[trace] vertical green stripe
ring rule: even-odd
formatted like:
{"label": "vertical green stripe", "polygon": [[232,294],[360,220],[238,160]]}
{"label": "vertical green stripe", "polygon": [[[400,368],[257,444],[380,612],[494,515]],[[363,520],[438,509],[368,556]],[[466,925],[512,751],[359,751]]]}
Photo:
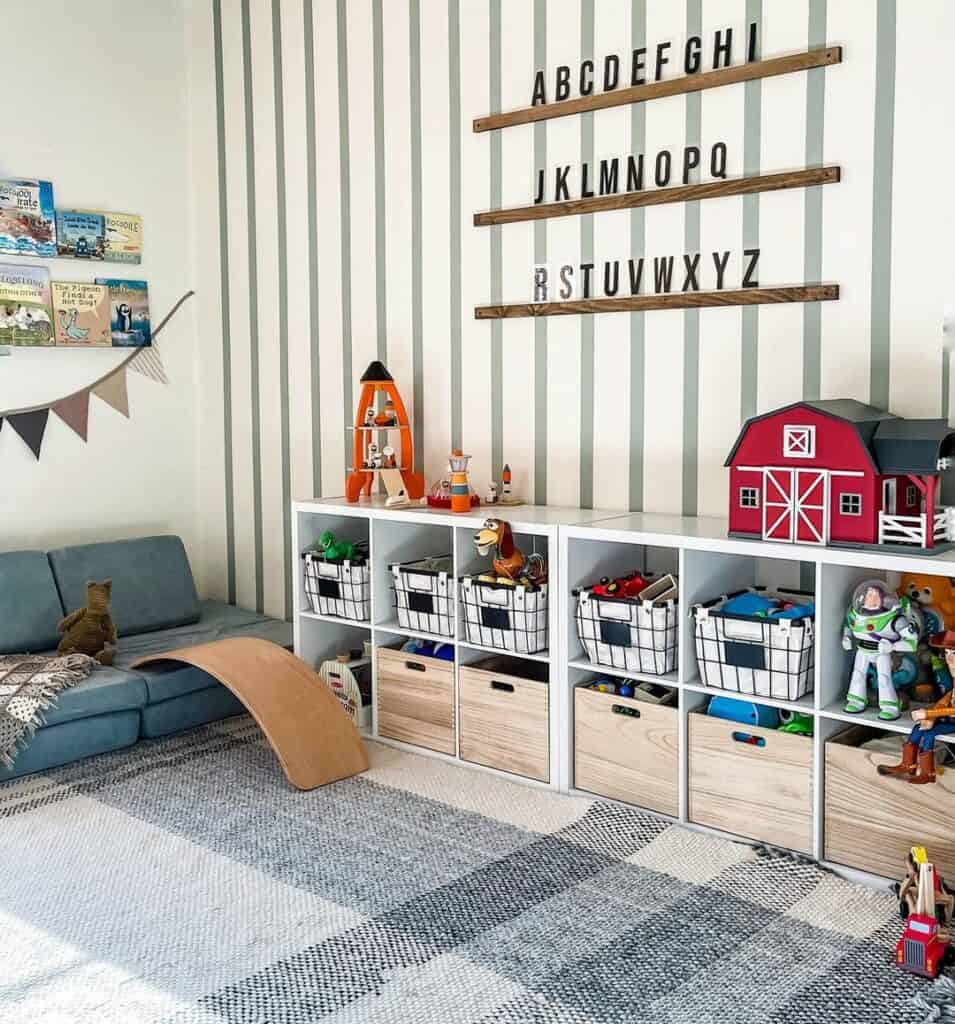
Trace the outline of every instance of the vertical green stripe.
{"label": "vertical green stripe", "polygon": [[448,0],[449,82],[449,176],[450,303],[451,439],[453,449],[462,446],[462,330],[461,307],[462,266],[461,130],[460,0]]}
{"label": "vertical green stripe", "polygon": [[873,176],[872,267],[871,273],[870,374],[869,402],[878,408],[887,409],[889,404],[892,229],[892,202],[896,57],[896,0],[877,0],[876,76]]}
{"label": "vertical green stripe", "polygon": [[943,346],[942,359],[942,416],[946,421],[950,421],[951,416],[950,401],[950,379],[951,353],[946,344],[946,339],[943,338]]}
{"label": "vertical green stripe", "polygon": [[293,613],[292,591],[291,527],[290,450],[288,355],[288,337],[285,317],[280,313],[288,308],[286,170],[283,62],[281,20],[281,0],[272,0],[273,66],[274,112],[276,144],[276,197],[277,217],[279,322],[278,326],[279,358],[281,471],[285,609],[285,618],[290,620]]}
{"label": "vertical green stripe", "polygon": [[[741,313],[742,334],[741,341],[741,416],[744,420],[756,414],[758,397],[758,306],[743,306]],[[759,174],[761,138],[761,81],[755,80],[744,84],[744,176]],[[743,196],[743,247],[759,246],[759,195]],[[758,37],[762,34],[762,0],[746,0],[746,24],[756,22]],[[757,60],[760,55],[761,41],[757,40]]]}
{"label": "vertical green stripe", "polygon": [[[595,368],[594,351],[595,319],[593,315],[584,315],[580,321],[580,442],[579,465],[579,505],[584,508],[593,508],[594,412]],[[581,0],[581,60],[593,58],[595,26],[594,0]],[[594,156],[594,114],[590,112],[581,115],[581,161],[592,165]],[[581,216],[581,261],[585,263],[594,262],[594,233],[593,214]],[[591,273],[592,291],[596,290],[596,269]]]}
{"label": "vertical green stripe", "polygon": [[[806,167],[822,166],[824,157],[825,68],[817,68],[807,72],[806,117]],[[823,186],[813,186],[805,190],[804,269],[804,280],[808,283],[820,282],[822,277],[823,229]],[[821,397],[821,303],[806,303],[803,307],[803,398],[810,401]],[[820,48],[826,45],[827,0],[809,0],[808,48]]]}
{"label": "vertical green stripe", "polygon": [[353,380],[352,353],[351,237],[350,145],[347,28],[346,0],[337,0],[337,64],[339,123],[341,248],[342,336],[342,362],[344,407],[342,432],[346,467],[350,465],[352,453],[348,428],[353,422],[353,407],[355,384]]}
{"label": "vertical green stripe", "polygon": [[260,386],[257,276],[257,236],[254,114],[249,0],[242,0],[241,8],[246,160],[246,207],[248,231],[248,252],[249,274],[248,302],[250,334],[250,391],[254,546],[254,570],[256,610],[261,613],[264,607],[263,529],[262,516]]}
{"label": "vertical green stripe", "polygon": [[214,69],[216,94],[217,158],[219,236],[220,312],[222,331],[224,483],[227,580],[228,601],[234,604],[236,600],[236,576],[234,503],[232,398],[231,313],[227,178],[226,169],[223,55],[221,0],[213,0]]}
{"label": "vertical green stripe", "polygon": [[386,195],[384,137],[384,118],[383,21],[382,0],[373,0],[372,6],[373,20],[373,72],[374,118],[375,191],[376,294],[377,356],[383,363],[387,361],[386,253]]}
{"label": "vertical green stripe", "polygon": [[423,316],[422,295],[423,291],[422,240],[422,146],[421,91],[420,14],[420,0],[409,0],[410,97],[411,144],[412,270],[412,311],[413,437],[418,469],[422,471],[424,463],[423,432],[424,409],[423,388]]}
{"label": "vertical green stripe", "polygon": [[[700,312],[697,308],[684,311],[683,425],[682,506],[684,516],[697,515],[698,491],[700,366],[699,362]],[[701,142],[701,93],[690,93],[686,99],[686,144],[699,147]],[[691,255],[700,249],[701,216],[700,202],[685,203],[685,251]],[[686,34],[699,36],[702,31],[702,0],[686,0]]]}
{"label": "vertical green stripe", "polygon": [[[503,319],[492,320],[490,352],[491,388],[491,477],[495,480],[503,464],[503,360],[502,355]],[[502,41],[501,0],[490,0],[489,29],[489,100],[491,112],[501,111],[501,51]],[[490,207],[497,210],[502,204],[502,141],[501,130],[491,131],[490,146]],[[490,253],[491,303],[502,302],[502,226],[491,226]]]}
{"label": "vertical green stripe", "polygon": [[319,317],[318,228],[315,66],[314,39],[313,0],[304,0],[303,13],[305,80],[306,198],[308,233],[310,367],[310,391],[312,422],[312,462],[313,496],[322,495],[322,450]]}
{"label": "vertical green stripe", "polygon": [[[645,356],[645,312],[629,313],[630,333],[630,395],[629,508],[637,512],[643,508],[644,476]],[[639,103],[631,105],[631,152],[637,154],[645,151],[646,131],[646,104]],[[633,0],[631,7],[631,44],[633,50],[646,46],[646,0]],[[645,253],[645,209],[630,210],[631,257],[637,259]]]}
{"label": "vertical green stripe", "polygon": [[[548,411],[548,346],[547,317],[534,318],[534,476],[535,502],[542,505],[547,503]],[[546,0],[534,0],[534,69],[546,69],[546,53],[547,11]],[[547,167],[547,122],[537,122],[534,126],[534,153],[535,169]],[[537,264],[547,263],[547,221],[534,221],[534,257]]]}

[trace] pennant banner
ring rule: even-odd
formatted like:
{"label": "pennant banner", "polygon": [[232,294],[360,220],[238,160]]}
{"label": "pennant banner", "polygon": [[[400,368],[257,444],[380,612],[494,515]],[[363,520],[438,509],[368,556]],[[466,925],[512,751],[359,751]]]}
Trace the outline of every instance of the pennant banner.
{"label": "pennant banner", "polygon": [[159,350],[154,340],[152,346],[144,348],[134,356],[128,365],[128,369],[148,377],[160,383],[168,384],[168,379],[165,373]]}
{"label": "pennant banner", "polygon": [[0,431],[6,419],[38,460],[51,411],[86,443],[88,437],[90,394],[94,394],[101,400],[126,417],[130,416],[127,380],[127,371],[134,371],[162,384],[169,384],[155,337],[179,309],[194,294],[191,290],[184,294],[154,331],[151,347],[142,348],[108,376],[89,387],[43,407],[3,413],[0,417]]}
{"label": "pennant banner", "polygon": [[89,405],[89,391],[82,391],[52,406],[52,411],[84,441],[87,441]]}
{"label": "pennant banner", "polygon": [[7,416],[11,426],[32,451],[36,459],[39,460],[42,443],[48,420],[49,412],[48,408],[40,410]]}
{"label": "pennant banner", "polygon": [[106,378],[92,389],[92,393],[126,417],[129,418],[129,410],[126,371],[126,365],[119,367],[117,372]]}

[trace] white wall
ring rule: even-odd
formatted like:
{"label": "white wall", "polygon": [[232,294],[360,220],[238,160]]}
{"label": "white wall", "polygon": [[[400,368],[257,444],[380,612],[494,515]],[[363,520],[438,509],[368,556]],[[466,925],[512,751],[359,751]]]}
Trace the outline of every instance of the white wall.
{"label": "white wall", "polygon": [[[203,287],[193,274],[190,206],[192,198],[188,143],[185,9],[181,0],[131,4],[122,0],[90,0],[68,5],[59,0],[4,0],[4,24],[24,27],[18,43],[6,45],[0,67],[0,92],[4,97],[4,145],[0,151],[0,176],[42,177],[53,181],[56,205],[140,213],[144,222],[144,258],[140,267],[105,264],[93,266],[65,260],[45,260],[55,280],[90,280],[105,273],[148,280],[153,327],[187,289]],[[182,534],[195,567],[200,566],[197,519],[197,304],[192,299],[158,339],[170,385],[164,386],[136,373],[128,374],[129,420],[92,396],[87,444],[51,414],[39,463],[7,423],[0,432],[0,549],[49,546],[157,532]],[[120,357],[112,351],[14,350],[12,357],[0,359],[0,412],[64,396],[101,377]]]}

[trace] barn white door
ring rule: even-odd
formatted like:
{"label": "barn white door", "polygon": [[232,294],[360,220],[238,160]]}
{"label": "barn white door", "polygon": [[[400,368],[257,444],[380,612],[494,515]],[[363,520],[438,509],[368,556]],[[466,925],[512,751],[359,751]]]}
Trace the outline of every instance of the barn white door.
{"label": "barn white door", "polygon": [[763,539],[775,541],[826,544],[828,535],[828,475],[825,470],[766,467],[763,473]]}

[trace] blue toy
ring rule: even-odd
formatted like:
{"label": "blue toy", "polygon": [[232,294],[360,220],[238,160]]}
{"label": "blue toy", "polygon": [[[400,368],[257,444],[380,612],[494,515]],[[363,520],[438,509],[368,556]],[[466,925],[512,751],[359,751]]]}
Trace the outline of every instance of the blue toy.
{"label": "blue toy", "polygon": [[618,686],[618,695],[622,697],[627,697],[632,698],[634,694],[634,685],[632,680],[624,679]]}
{"label": "blue toy", "polygon": [[722,696],[712,696],[706,712],[709,716],[753,726],[761,726],[766,728],[775,729],[779,727],[779,714],[775,708],[755,703]]}

